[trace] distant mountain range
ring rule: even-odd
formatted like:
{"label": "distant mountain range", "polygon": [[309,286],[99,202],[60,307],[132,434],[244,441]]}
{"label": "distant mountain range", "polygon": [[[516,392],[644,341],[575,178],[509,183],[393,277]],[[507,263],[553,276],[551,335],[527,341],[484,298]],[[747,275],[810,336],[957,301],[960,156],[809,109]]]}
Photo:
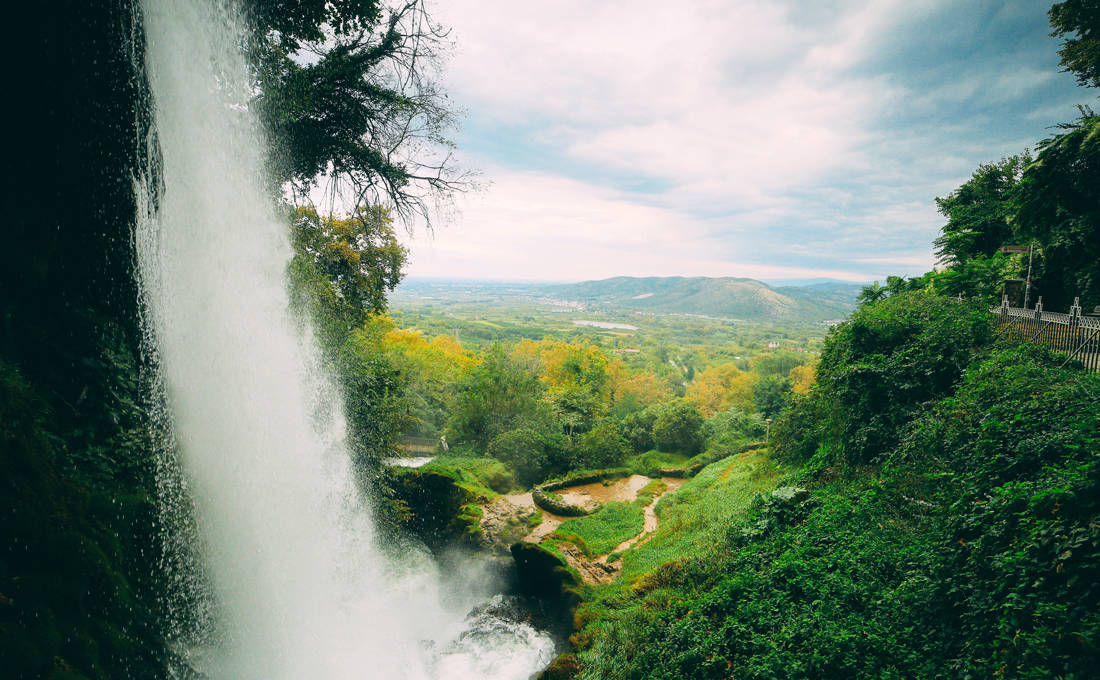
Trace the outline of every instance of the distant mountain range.
{"label": "distant mountain range", "polygon": [[657,313],[695,314],[753,321],[799,321],[810,322],[844,318],[854,307],[862,285],[838,281],[827,281],[799,286],[770,286],[760,281],[748,278],[666,277],[617,277],[608,279],[570,284],[545,285],[541,287],[542,293],[555,297],[584,303],[588,307],[626,308]]}

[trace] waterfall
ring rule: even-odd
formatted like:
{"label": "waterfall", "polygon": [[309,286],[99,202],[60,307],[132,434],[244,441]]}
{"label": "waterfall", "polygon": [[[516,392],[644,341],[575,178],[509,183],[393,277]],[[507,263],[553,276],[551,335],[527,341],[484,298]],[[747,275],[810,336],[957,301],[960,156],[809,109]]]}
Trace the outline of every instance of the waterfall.
{"label": "waterfall", "polygon": [[[289,311],[284,271],[291,255],[286,226],[265,190],[264,137],[247,105],[251,93],[239,15],[229,5],[210,0],[144,0],[143,5],[147,73],[156,129],[149,146],[156,172],[135,182],[141,198],[135,240],[151,351],[158,364],[164,413],[194,510],[202,560],[213,591],[213,633],[184,653],[208,677],[237,679],[494,677],[525,678],[547,662],[553,647],[546,636],[521,623],[494,632],[484,625],[485,607],[466,617],[480,593],[461,594],[423,551],[392,549],[373,531],[369,508],[356,489],[346,448],[339,398],[323,371],[314,342]],[[489,632],[471,635],[471,626]]]}

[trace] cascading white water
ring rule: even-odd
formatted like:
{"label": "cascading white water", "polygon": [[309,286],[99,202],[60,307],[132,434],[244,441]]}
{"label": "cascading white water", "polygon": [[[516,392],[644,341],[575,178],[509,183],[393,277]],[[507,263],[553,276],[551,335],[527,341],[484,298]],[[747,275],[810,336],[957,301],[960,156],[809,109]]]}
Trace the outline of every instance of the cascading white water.
{"label": "cascading white water", "polygon": [[284,223],[276,215],[263,187],[264,141],[246,104],[250,92],[238,18],[232,8],[213,0],[146,0],[143,4],[147,72],[152,96],[161,185],[155,192],[145,177],[137,182],[144,198],[137,231],[138,267],[168,415],[191,495],[216,603],[217,621],[213,644],[189,652],[201,671],[214,678],[525,678],[550,659],[552,640],[526,625],[484,625],[485,609],[467,619],[464,615],[484,594],[442,583],[440,571],[424,553],[406,550],[398,559],[381,548],[351,475],[338,402],[324,377],[311,338],[289,314],[284,272],[291,253]]}

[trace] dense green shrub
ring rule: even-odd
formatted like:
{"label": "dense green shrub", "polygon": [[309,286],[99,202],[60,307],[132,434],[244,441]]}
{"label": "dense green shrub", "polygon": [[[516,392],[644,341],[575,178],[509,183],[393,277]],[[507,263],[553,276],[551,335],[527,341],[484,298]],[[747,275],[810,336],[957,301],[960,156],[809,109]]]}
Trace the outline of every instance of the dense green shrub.
{"label": "dense green shrub", "polygon": [[791,399],[790,406],[774,422],[770,431],[770,444],[776,460],[789,464],[799,464],[808,460],[817,452],[822,436],[824,420],[821,414],[823,399],[815,395],[804,395],[794,394]]}
{"label": "dense green shrub", "polygon": [[1025,345],[996,352],[990,359],[972,368],[955,396],[945,400],[920,422],[891,461],[898,475],[917,466],[930,466],[929,477],[934,475],[933,502],[949,509],[940,554],[944,559],[937,575],[937,596],[952,616],[944,636],[961,642],[954,649],[952,663],[958,676],[991,677],[1012,668],[1019,677],[1091,677],[1100,658],[1095,642],[1100,636],[1100,375],[1059,367],[1063,360],[1038,347]]}
{"label": "dense green shrub", "polygon": [[483,361],[468,372],[458,384],[451,417],[447,427],[446,436],[453,443],[470,443],[483,451],[495,437],[507,431],[522,428],[537,428],[548,419],[544,406],[540,401],[543,388],[533,367],[512,359],[500,345],[493,345],[485,352]]}
{"label": "dense green shrub", "polygon": [[654,448],[653,433],[653,428],[660,407],[652,406],[645,409],[629,414],[622,420],[620,428],[623,435],[634,452],[644,452]]}
{"label": "dense green shrub", "polygon": [[551,461],[545,436],[537,431],[528,427],[501,433],[491,441],[488,448],[488,455],[504,463],[512,468],[519,483],[524,486],[530,486],[545,478],[551,468]]}
{"label": "dense green shrub", "polygon": [[763,679],[870,678],[1091,678],[1100,659],[1100,481],[1100,376],[1060,365],[1065,361],[1039,347],[998,348],[969,368],[955,390],[924,409],[913,409],[902,440],[886,457],[883,469],[839,465],[800,472],[803,489],[788,486],[766,496],[707,553],[677,552],[688,557],[645,572],[630,589],[580,615],[584,627],[576,636],[582,678],[759,678]]}
{"label": "dense green shrub", "polygon": [[976,352],[992,340],[991,316],[982,305],[919,291],[903,293],[863,306],[830,333],[825,343],[810,398],[797,402],[799,411],[786,415],[787,422],[777,426],[777,444],[787,458],[798,458],[817,447],[805,440],[802,425],[811,417],[817,421],[812,435],[827,448],[830,458],[855,463],[877,461],[897,443],[908,423],[925,404],[949,394]]}
{"label": "dense green shrub", "polygon": [[573,458],[573,467],[581,469],[599,469],[620,466],[631,452],[630,447],[613,421],[603,420],[591,430],[577,437]]}
{"label": "dense green shrub", "polygon": [[788,398],[792,391],[791,381],[787,378],[773,375],[761,376],[754,388],[753,404],[762,417],[767,418],[775,417],[787,406]]}
{"label": "dense green shrub", "polygon": [[703,426],[704,418],[695,406],[684,400],[676,400],[660,408],[653,425],[653,439],[656,446],[660,451],[679,452],[689,454],[695,454],[702,450],[704,445]]}
{"label": "dense green shrub", "polygon": [[745,442],[763,439],[765,432],[765,424],[761,416],[755,413],[750,413],[738,408],[732,408],[716,414],[704,422],[704,436],[709,447],[723,446],[728,447],[735,446]]}

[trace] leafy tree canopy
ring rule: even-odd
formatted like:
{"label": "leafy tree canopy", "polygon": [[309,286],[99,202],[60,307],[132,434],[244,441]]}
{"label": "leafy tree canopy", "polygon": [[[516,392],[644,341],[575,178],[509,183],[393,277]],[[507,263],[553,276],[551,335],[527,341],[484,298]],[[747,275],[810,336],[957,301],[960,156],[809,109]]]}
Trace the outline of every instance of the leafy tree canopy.
{"label": "leafy tree canopy", "polygon": [[1066,37],[1060,50],[1061,64],[1066,70],[1075,74],[1080,84],[1093,87],[1100,87],[1100,3],[1095,0],[1068,0],[1053,5],[1048,13],[1053,30],[1051,35],[1057,37]]}
{"label": "leafy tree canopy", "polygon": [[732,364],[727,363],[710,367],[699,373],[687,390],[686,398],[700,410],[704,415],[709,416],[735,406],[752,410],[753,384],[756,378],[752,373],[744,372]]}
{"label": "leafy tree canopy", "polygon": [[705,443],[703,433],[704,418],[697,408],[687,400],[676,400],[660,408],[653,423],[653,439],[658,449],[662,451],[695,454],[701,451]]}
{"label": "leafy tree canopy", "polygon": [[935,199],[939,211],[947,220],[940,236],[934,240],[935,251],[941,263],[952,265],[965,264],[977,257],[990,257],[1003,245],[1010,244],[1016,235],[1012,224],[1016,209],[1020,181],[1025,169],[1032,160],[1027,151],[1021,154],[1004,158],[999,162],[981,165],[965,183],[946,197]]}
{"label": "leafy tree canopy", "polygon": [[773,418],[786,407],[787,397],[791,392],[792,388],[790,380],[779,376],[769,375],[761,378],[756,384],[754,388],[753,402],[761,416],[765,418]]}
{"label": "leafy tree canopy", "polygon": [[485,351],[482,362],[471,369],[457,385],[453,411],[447,430],[448,437],[452,442],[473,444],[483,450],[497,436],[506,431],[523,427],[535,427],[546,419],[546,414],[540,403],[543,388],[533,368],[512,358],[497,344]]}
{"label": "leafy tree canopy", "polygon": [[390,6],[376,0],[320,1],[252,0],[249,13],[253,25],[252,56],[256,71],[256,106],[273,140],[279,145],[270,169],[275,185],[289,182],[302,197],[319,181],[359,205],[386,205],[404,220],[416,216],[429,220],[431,203],[469,186],[470,176],[456,167],[446,135],[456,122],[445,96],[431,78],[439,52],[446,44],[447,32],[431,19],[422,0],[411,0]]}
{"label": "leafy tree canopy", "polygon": [[1083,107],[1083,116],[1076,122],[1062,126],[1065,131],[1040,142],[1035,162],[1027,170],[1022,183],[1018,219],[1021,230],[1039,242],[1040,254],[1037,288],[1049,306],[1066,308],[1077,295],[1087,307],[1100,304],[1100,191],[1100,117]]}
{"label": "leafy tree canopy", "polygon": [[291,286],[299,302],[305,304],[321,327],[323,335],[327,333],[341,339],[363,324],[370,315],[384,312],[387,305],[386,296],[401,280],[408,251],[398,241],[389,214],[385,209],[360,207],[352,214],[342,218],[322,217],[312,207],[300,207],[291,212],[291,230],[294,254],[290,267]]}

